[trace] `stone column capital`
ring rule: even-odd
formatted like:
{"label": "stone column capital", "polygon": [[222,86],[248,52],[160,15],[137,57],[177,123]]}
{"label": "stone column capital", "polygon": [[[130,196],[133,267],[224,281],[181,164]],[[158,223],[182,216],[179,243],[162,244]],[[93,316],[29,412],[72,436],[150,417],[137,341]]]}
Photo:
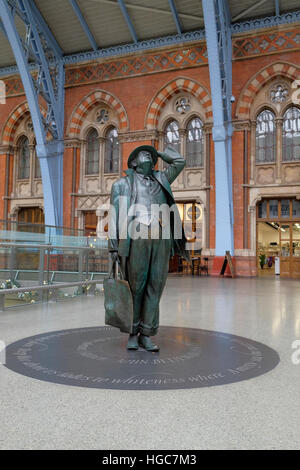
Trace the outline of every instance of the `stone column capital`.
{"label": "stone column capital", "polygon": [[64,140],[65,149],[66,148],[80,148],[80,140],[78,139],[72,139],[68,138]]}
{"label": "stone column capital", "polygon": [[0,154],[13,154],[14,152],[14,147],[9,145],[0,145]]}

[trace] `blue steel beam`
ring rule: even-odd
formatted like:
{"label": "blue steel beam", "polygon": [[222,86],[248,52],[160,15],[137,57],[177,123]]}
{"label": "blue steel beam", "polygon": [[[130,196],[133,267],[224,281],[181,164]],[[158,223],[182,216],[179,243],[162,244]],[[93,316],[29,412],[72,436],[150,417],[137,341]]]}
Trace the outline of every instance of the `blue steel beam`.
{"label": "blue steel beam", "polygon": [[7,39],[7,37],[6,32],[2,22],[0,19],[0,29]]}
{"label": "blue steel beam", "polygon": [[174,1],[175,0],[169,0],[169,5],[173,15],[174,20],[178,34],[181,34],[182,32],[182,30],[178,14]]}
{"label": "blue steel beam", "polygon": [[[46,56],[38,29],[42,25],[37,25],[31,9],[31,4],[29,0],[18,0],[21,12],[25,15],[28,22],[27,33],[27,50],[36,57],[38,68],[38,74],[37,83],[38,89],[42,96],[46,101],[48,105],[48,117],[49,131],[53,134],[55,138],[63,139],[63,114],[61,114],[61,109],[58,96],[58,89],[55,89],[52,81],[53,75],[50,62],[54,60],[54,56],[51,54]],[[58,65],[62,65],[61,61]]]}
{"label": "blue steel beam", "polygon": [[95,52],[98,48],[98,46],[96,41],[84,17],[76,0],[69,0],[70,3],[82,27],[92,47]]}
{"label": "blue steel beam", "polygon": [[[55,53],[50,53],[50,47],[46,41],[46,34],[43,33],[41,24],[36,23],[31,7],[32,3],[27,0],[0,0],[0,15],[9,41],[13,51],[22,81],[31,115],[37,144],[36,149],[39,158],[42,176],[45,214],[45,224],[50,225],[62,225],[62,185],[63,177],[62,173],[63,143],[63,80],[64,74],[62,58],[55,62]],[[26,27],[26,36],[25,40],[19,36],[14,19],[17,14],[22,20]],[[37,76],[33,77],[30,72],[29,57],[36,59]],[[43,117],[39,104],[40,95],[47,107],[47,118]],[[53,134],[51,141],[49,132]],[[47,52],[47,58],[45,53],[44,46]],[[57,77],[54,76],[57,70]]]}
{"label": "blue steel beam", "polygon": [[[107,58],[115,56],[119,56],[140,51],[145,51],[150,49],[159,48],[167,46],[202,40],[206,37],[203,29],[196,31],[162,37],[154,39],[141,41],[137,43],[132,43],[99,49],[96,51],[91,51],[65,55],[62,62],[66,65],[93,60],[100,58]],[[16,66],[8,66],[0,68],[0,77],[17,74],[18,70]],[[28,65],[34,69],[34,65]]]}
{"label": "blue steel beam", "polygon": [[48,43],[50,43],[53,49],[58,57],[62,57],[63,56],[63,52],[56,40],[48,25],[44,19],[41,13],[37,7],[34,0],[31,0],[31,6],[33,14],[38,24],[40,24],[47,39]]}
{"label": "blue steel beam", "polygon": [[123,15],[131,34],[133,40],[136,44],[138,41],[138,39],[136,33],[129,15],[126,7],[123,0],[118,0],[118,3]]}
{"label": "blue steel beam", "polygon": [[231,144],[232,130],[231,101],[232,79],[232,58],[231,29],[229,8],[227,0],[203,0],[202,5],[204,16],[205,27],[208,56],[213,114],[213,127],[212,131],[215,153],[215,180],[216,202],[216,241],[215,256],[223,256],[227,250],[234,254],[233,215],[232,176],[232,153]]}
{"label": "blue steel beam", "polygon": [[265,3],[269,0],[260,0],[256,2],[255,3],[248,7],[233,18],[232,21],[236,21],[238,19],[242,18],[244,15],[249,13],[254,10],[259,6]]}
{"label": "blue steel beam", "polygon": [[[136,43],[132,43],[99,49],[96,51],[90,51],[64,55],[63,60],[65,65],[84,62],[90,60],[94,60],[100,58],[109,58],[117,55],[119,56],[131,53],[144,51],[151,49],[159,48],[183,43],[203,40],[205,36],[204,30],[200,29],[195,31],[161,37],[153,39],[140,41]],[[236,34],[248,31],[253,31],[269,27],[296,23],[300,22],[300,10],[276,16],[272,16],[233,23],[231,26],[232,33]],[[0,77],[14,75],[19,72],[17,67],[13,65],[0,68]],[[34,65],[28,64],[34,70]]]}
{"label": "blue steel beam", "polygon": [[280,7],[279,0],[275,0],[275,8],[276,16],[280,16]]}

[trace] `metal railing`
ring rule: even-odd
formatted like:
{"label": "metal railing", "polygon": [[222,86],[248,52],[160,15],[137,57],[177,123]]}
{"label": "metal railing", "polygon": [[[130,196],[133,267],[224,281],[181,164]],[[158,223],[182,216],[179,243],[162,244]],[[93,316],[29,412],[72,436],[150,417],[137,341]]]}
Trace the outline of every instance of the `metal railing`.
{"label": "metal railing", "polygon": [[[15,300],[15,305],[20,304],[20,297],[25,293],[34,292],[38,298],[28,303],[39,301],[48,301],[50,292],[52,297],[57,299],[58,290],[74,287],[82,288],[80,292],[84,294],[86,289],[95,292],[95,284],[101,285],[104,275],[108,273],[109,265],[108,252],[104,242],[102,249],[96,246],[74,246],[45,244],[0,242],[0,279],[4,275],[6,280],[2,282],[0,293],[0,310],[5,307],[5,299],[11,303]],[[7,299],[13,293],[16,299]],[[65,282],[69,278],[71,282]],[[22,280],[23,286],[19,285]]]}
{"label": "metal railing", "polygon": [[53,226],[49,225],[28,223],[8,220],[0,220],[0,240],[4,242],[19,243],[44,244],[76,246],[86,246],[97,245],[98,248],[108,241],[98,238],[96,234],[86,236],[84,230],[71,228],[60,226]]}
{"label": "metal railing", "polygon": [[62,235],[67,236],[77,236],[84,237],[84,230],[82,229],[68,227],[62,226],[57,226],[35,223],[24,222],[8,219],[0,219],[0,230],[10,231],[15,232],[22,232],[39,233],[43,234],[48,231],[49,232],[56,232]]}
{"label": "metal railing", "polygon": [[[104,285],[98,280],[87,280],[79,282],[62,283],[54,285],[32,286],[30,288],[26,287],[7,289],[0,289],[0,311],[5,311],[5,296],[10,294],[14,294],[27,293],[28,291],[32,291],[37,292],[42,294],[40,297],[40,301],[53,302],[58,300],[57,294],[60,289],[65,288],[74,287],[78,286],[83,288],[82,294],[91,295],[95,295],[96,291],[96,284]],[[48,294],[47,297],[43,295],[45,293],[50,294],[51,298]],[[27,305],[23,303],[22,306]],[[90,289],[87,287],[90,286]]]}
{"label": "metal railing", "polygon": [[[14,243],[0,242],[0,254],[4,255],[0,261],[0,268],[9,268],[10,279],[13,279],[15,271],[20,270],[22,266],[24,269],[32,269],[34,265],[39,274],[39,284],[43,284],[45,280],[45,275],[52,271],[77,271],[79,281],[88,275],[89,271],[106,273],[108,270],[108,253],[106,248],[88,247],[61,246],[48,244],[42,244]],[[29,255],[33,255],[34,259],[28,258]],[[5,250],[9,249],[8,257]],[[57,269],[52,269],[54,264]],[[46,280],[49,282],[49,274]]]}

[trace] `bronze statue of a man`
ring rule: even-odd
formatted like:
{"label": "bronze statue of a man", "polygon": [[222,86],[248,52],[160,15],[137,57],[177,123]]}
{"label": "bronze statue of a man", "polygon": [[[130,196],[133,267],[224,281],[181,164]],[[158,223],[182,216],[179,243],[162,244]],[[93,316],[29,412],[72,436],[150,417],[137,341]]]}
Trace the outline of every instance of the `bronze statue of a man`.
{"label": "bronze statue of a man", "polygon": [[[170,185],[184,168],[185,160],[173,147],[167,147],[163,153],[159,152],[152,146],[144,145],[135,149],[129,156],[126,176],[119,179],[112,185],[111,196],[111,204],[114,210],[110,210],[109,233],[109,249],[113,261],[120,257],[132,293],[134,314],[133,319],[133,328],[128,340],[127,349],[136,350],[140,346],[148,351],[159,351],[159,347],[149,338],[157,333],[159,324],[159,303],[166,282],[170,256],[177,253],[184,257],[189,258],[185,249],[186,241],[178,209],[175,203]],[[164,171],[154,171],[159,156],[169,165]],[[169,217],[162,217],[163,209],[169,209]]]}

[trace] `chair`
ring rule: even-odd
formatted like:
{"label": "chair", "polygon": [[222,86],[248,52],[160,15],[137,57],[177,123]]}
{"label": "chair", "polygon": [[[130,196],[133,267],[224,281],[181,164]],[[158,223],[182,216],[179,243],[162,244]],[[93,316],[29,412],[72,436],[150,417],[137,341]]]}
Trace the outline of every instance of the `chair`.
{"label": "chair", "polygon": [[178,258],[178,272],[182,273],[183,274],[188,274],[191,267],[191,263],[182,257],[180,255]]}
{"label": "chair", "polygon": [[208,259],[206,256],[204,259],[204,264],[202,264],[199,266],[200,272],[200,276],[201,274],[201,272],[206,273],[206,276],[208,276]]}
{"label": "chair", "polygon": [[180,256],[178,256],[178,268],[177,266],[178,273],[182,273],[183,271],[183,258]]}
{"label": "chair", "polygon": [[192,275],[198,274],[199,276],[201,273],[201,257],[202,247],[201,249],[195,250],[194,251],[194,255],[197,255],[192,257],[191,258],[191,263],[192,263],[191,267]]}

